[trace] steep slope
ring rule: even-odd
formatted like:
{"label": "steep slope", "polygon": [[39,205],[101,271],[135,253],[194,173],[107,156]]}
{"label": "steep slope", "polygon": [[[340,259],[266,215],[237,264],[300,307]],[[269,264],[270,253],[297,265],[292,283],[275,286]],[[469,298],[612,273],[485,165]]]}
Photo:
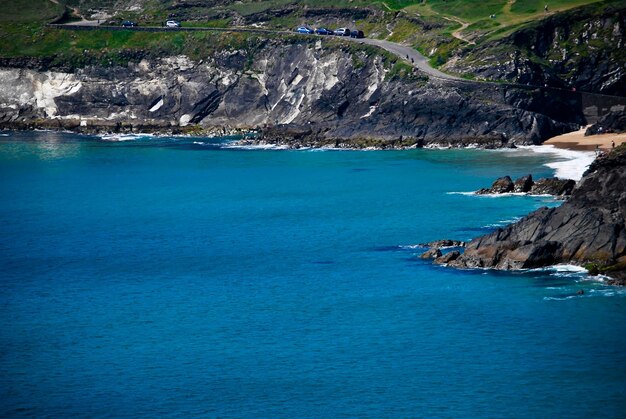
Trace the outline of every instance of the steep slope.
{"label": "steep slope", "polygon": [[502,39],[485,43],[474,49],[470,49],[444,66],[447,71],[472,74],[480,79],[502,80],[531,85],[573,88],[584,91],[615,95],[626,96],[626,2],[611,0],[553,15],[521,29]]}
{"label": "steep slope", "polygon": [[570,263],[587,266],[595,272],[601,272],[616,278],[617,283],[626,284],[626,145],[621,145],[606,157],[595,161],[590,167],[572,194],[571,198],[558,208],[541,208],[514,224],[473,240],[468,244],[464,254],[448,264],[453,267],[470,268],[492,268],[510,270],[541,267],[561,263]]}
{"label": "steep slope", "polygon": [[581,114],[558,111],[570,104],[570,98],[539,91],[496,86],[486,90],[478,84],[431,80],[405,64],[373,47],[323,44],[307,37],[287,40],[267,40],[253,49],[225,49],[204,58],[195,60],[183,55],[163,58],[131,53],[126,54],[127,65],[95,65],[66,69],[44,61],[4,60],[5,68],[0,72],[0,119],[5,127],[59,127],[75,129],[175,129],[186,126],[264,129],[267,140],[284,141],[267,127],[281,125],[306,126],[307,141],[351,140],[356,144],[369,139],[398,145],[461,145],[476,144],[487,147],[499,147],[512,143],[539,143],[551,136],[575,129],[581,121]]}

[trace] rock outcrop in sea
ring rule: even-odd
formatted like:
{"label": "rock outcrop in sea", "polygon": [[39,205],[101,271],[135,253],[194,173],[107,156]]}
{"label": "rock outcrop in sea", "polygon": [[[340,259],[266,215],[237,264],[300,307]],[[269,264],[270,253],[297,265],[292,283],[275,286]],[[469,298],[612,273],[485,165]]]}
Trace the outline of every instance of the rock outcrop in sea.
{"label": "rock outcrop in sea", "polygon": [[568,200],[556,208],[541,208],[518,222],[469,242],[464,253],[453,260],[435,262],[458,268],[492,268],[506,270],[513,270],[544,267],[556,264],[573,264],[586,267],[593,273],[601,273],[611,277],[609,283],[626,285],[626,145],[622,145],[606,156],[598,159],[590,166]]}
{"label": "rock outcrop in sea", "polygon": [[542,178],[534,181],[531,174],[521,177],[514,181],[508,176],[506,176],[496,179],[490,188],[483,188],[475,192],[480,195],[511,193],[525,193],[531,195],[551,195],[557,197],[565,197],[571,195],[572,191],[575,186],[576,182],[570,179],[548,178]]}

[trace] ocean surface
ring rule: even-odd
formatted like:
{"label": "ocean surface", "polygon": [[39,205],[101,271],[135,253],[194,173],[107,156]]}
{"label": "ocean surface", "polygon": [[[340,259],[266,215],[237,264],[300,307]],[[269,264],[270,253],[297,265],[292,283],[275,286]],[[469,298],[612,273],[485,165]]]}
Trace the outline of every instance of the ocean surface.
{"label": "ocean surface", "polygon": [[560,204],[548,197],[478,197],[464,193],[490,185],[499,175],[551,176],[560,167],[581,168],[579,162],[553,152],[453,150],[366,151],[241,149],[232,146],[232,138],[91,137],[47,132],[0,133],[0,417],[158,417],[162,416],[257,417],[626,417],[626,293],[570,267],[515,273],[452,270],[419,260],[420,243],[445,238],[467,240],[518,219],[535,208]]}

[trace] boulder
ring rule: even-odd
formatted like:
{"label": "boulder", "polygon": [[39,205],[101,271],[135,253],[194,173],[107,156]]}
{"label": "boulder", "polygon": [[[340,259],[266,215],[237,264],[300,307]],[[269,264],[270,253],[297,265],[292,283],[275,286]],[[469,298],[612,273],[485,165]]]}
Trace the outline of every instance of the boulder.
{"label": "boulder", "polygon": [[547,178],[543,178],[536,181],[529,192],[534,195],[543,195],[566,196],[570,196],[576,184],[574,180],[569,179]]}
{"label": "boulder", "polygon": [[448,264],[459,258],[461,254],[460,252],[455,250],[455,251],[450,252],[435,259],[434,263],[439,264]]}
{"label": "boulder", "polygon": [[503,176],[505,177],[498,178],[492,185],[490,189],[481,189],[475,193],[479,194],[496,194],[512,192],[514,189],[514,184],[512,180],[509,176]]}
{"label": "boulder", "polygon": [[421,259],[436,259],[442,256],[442,255],[441,251],[437,248],[431,248],[420,256]]}
{"label": "boulder", "polygon": [[519,193],[525,193],[530,192],[531,189],[534,184],[534,182],[530,173],[529,175],[518,178],[514,183],[514,192]]}
{"label": "boulder", "polygon": [[492,185],[491,189],[492,193],[503,193],[512,192],[514,189],[514,184],[512,180],[509,176],[503,176],[505,177],[498,178]]}

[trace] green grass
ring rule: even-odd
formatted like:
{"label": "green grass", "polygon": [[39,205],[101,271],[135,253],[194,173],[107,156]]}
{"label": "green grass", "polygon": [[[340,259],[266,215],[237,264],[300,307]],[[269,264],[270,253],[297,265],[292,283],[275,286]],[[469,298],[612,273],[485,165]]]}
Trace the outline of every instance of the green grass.
{"label": "green grass", "polygon": [[24,23],[46,21],[50,21],[60,17],[65,10],[64,6],[54,3],[49,0],[0,0],[0,23],[8,22],[13,23]]}
{"label": "green grass", "polygon": [[226,19],[215,19],[204,21],[185,21],[183,25],[185,27],[213,28],[227,28],[230,26],[232,19],[227,17]]}
{"label": "green grass", "polygon": [[[544,17],[544,0],[516,0],[512,5],[506,0],[375,0],[225,0],[211,8],[201,1],[190,2],[190,7],[175,7],[181,0],[143,0],[143,9],[135,12],[119,12],[111,21],[118,22],[124,19],[136,20],[142,25],[161,25],[171,14],[183,22],[183,26],[223,28],[229,27],[238,15],[264,23],[268,28],[290,30],[303,23],[332,28],[347,25],[364,30],[368,36],[380,38],[411,45],[423,52],[430,54],[431,62],[438,67],[468,45],[451,35],[461,25],[444,17],[460,19],[470,24],[463,34],[472,36],[478,43],[503,37]],[[123,10],[132,0],[60,0],[61,6],[49,0],[0,0],[0,56],[47,56],[79,57],[87,49],[90,56],[79,60],[111,55],[123,50],[140,51],[147,54],[174,54],[185,53],[195,57],[203,56],[219,47],[227,48],[247,42],[239,34],[169,33],[87,31],[83,32],[63,31],[47,28],[44,24],[60,17],[65,11],[63,4],[86,11],[90,8],[108,8],[112,10]],[[601,0],[548,0],[551,12],[597,2]],[[373,10],[367,17],[353,22],[346,11],[356,7],[369,7]],[[306,19],[306,8],[323,9],[327,14],[316,14],[314,18]],[[273,10],[290,10],[285,14],[276,16]],[[340,9],[342,14],[332,14]],[[497,19],[489,18],[494,13]]]}
{"label": "green grass", "polygon": [[441,14],[457,17],[465,21],[471,22],[487,18],[492,14],[498,14],[507,2],[504,0],[482,0],[478,1],[458,0],[430,0],[426,3],[435,11]]}

